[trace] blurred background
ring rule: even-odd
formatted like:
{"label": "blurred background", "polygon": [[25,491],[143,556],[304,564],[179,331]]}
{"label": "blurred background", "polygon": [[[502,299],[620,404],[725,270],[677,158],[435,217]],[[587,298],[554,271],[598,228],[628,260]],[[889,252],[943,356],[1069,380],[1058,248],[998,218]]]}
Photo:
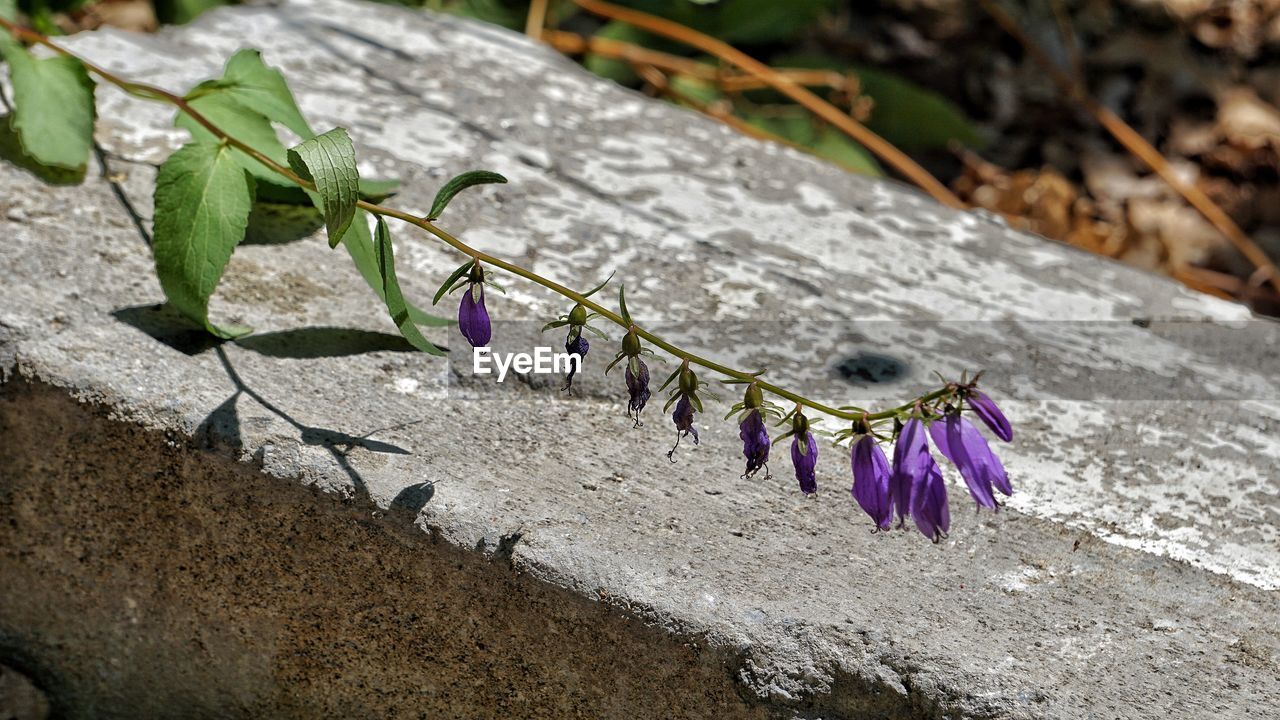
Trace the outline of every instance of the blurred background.
{"label": "blurred background", "polygon": [[[618,0],[403,0],[398,4],[467,16],[529,34],[568,55],[602,77],[705,113],[745,133],[797,147],[857,173],[895,176],[952,205],[984,208],[1045,237],[1174,277],[1192,288],[1245,303],[1262,315],[1280,314],[1280,144],[1280,0],[1035,0],[1028,2],[953,0]],[[225,0],[20,0],[34,27],[50,33],[71,33],[107,25],[149,33],[164,24],[189,22]]]}

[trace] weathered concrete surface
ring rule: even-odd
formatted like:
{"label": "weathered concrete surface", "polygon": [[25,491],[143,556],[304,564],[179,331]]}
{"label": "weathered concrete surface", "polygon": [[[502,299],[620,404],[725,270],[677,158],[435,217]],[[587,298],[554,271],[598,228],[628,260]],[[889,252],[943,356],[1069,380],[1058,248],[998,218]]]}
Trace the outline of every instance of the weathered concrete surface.
{"label": "weathered concrete surface", "polygon": [[[255,45],[288,74],[314,124],[349,126],[369,174],[406,179],[398,206],[423,211],[444,176],[477,166],[502,170],[513,183],[459,198],[445,223],[480,246],[584,286],[618,267],[636,314],[670,324],[684,342],[840,401],[879,405],[926,388],[929,372],[991,367],[987,385],[1006,402],[1020,434],[1005,456],[1020,492],[999,516],[957,511],[950,541],[933,547],[914,534],[873,535],[848,497],[847,460],[823,449],[818,499],[804,501],[782,467],[771,481],[741,481],[736,431],[708,412],[701,445],[670,466],[663,456],[674,434],[656,413],[642,432],[622,418],[617,377],[597,378],[607,348],[596,345],[581,396],[566,401],[544,377],[495,387],[437,359],[399,351],[386,319],[345,259],[318,240],[241,247],[215,304],[215,316],[254,324],[258,337],[210,349],[165,322],[145,242],[155,164],[183,140],[164,109],[99,90],[104,172],[77,188],[52,188],[9,166],[0,167],[0,355],[7,379],[0,404],[0,659],[33,677],[63,715],[473,715],[1141,718],[1247,716],[1280,702],[1278,517],[1280,398],[1274,380],[1277,332],[1237,307],[936,205],[899,186],[861,179],[600,82],[524,39],[492,28],[397,9],[323,1],[215,12],[194,27],[146,37],[106,32],[69,40],[79,51],[121,72],[180,89],[211,75],[237,46]],[[533,287],[490,298],[498,326],[497,349],[529,349],[533,327],[564,308]],[[400,231],[402,274],[420,298],[458,261],[423,239]],[[851,385],[835,367],[868,352],[906,363],[895,382]]]}

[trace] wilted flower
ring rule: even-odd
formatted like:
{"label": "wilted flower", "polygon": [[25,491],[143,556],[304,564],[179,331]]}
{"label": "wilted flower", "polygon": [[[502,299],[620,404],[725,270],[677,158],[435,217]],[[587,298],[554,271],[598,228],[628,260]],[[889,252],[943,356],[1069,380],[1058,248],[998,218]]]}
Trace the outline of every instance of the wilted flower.
{"label": "wilted flower", "polygon": [[793,416],[791,433],[792,437],[791,456],[801,491],[808,496],[817,492],[816,473],[816,466],[818,450],[813,434],[809,429],[809,423],[797,405],[797,409]]}
{"label": "wilted flower", "polygon": [[677,430],[677,439],[675,445],[668,453],[668,458],[671,459],[682,437],[692,434],[695,445],[699,443],[698,429],[694,426],[694,408],[688,394],[681,394],[672,414],[672,419]]}
{"label": "wilted flower", "polygon": [[1012,441],[1013,436],[1011,425],[1005,416],[995,403],[985,394],[975,389],[970,389],[965,395],[970,407],[974,412],[998,438],[1006,442]]}
{"label": "wilted flower", "polygon": [[950,524],[947,494],[941,471],[937,464],[926,451],[923,455],[924,460],[921,464],[924,471],[914,478],[910,501],[910,513],[920,531],[935,543],[946,537]]}
{"label": "wilted flower", "polygon": [[628,358],[625,370],[625,379],[629,394],[628,415],[634,418],[636,427],[640,426],[640,413],[652,395],[649,389],[649,371],[643,360],[637,356]]}
{"label": "wilted flower", "polygon": [[743,477],[751,477],[763,467],[768,476],[767,463],[770,447],[770,442],[765,424],[760,409],[757,407],[748,409],[740,424],[740,437],[743,442],[743,453],[747,461],[746,470]]}
{"label": "wilted flower", "polygon": [[572,327],[566,339],[565,350],[571,356],[577,355],[577,362],[569,362],[569,369],[564,385],[562,389],[571,393],[573,378],[579,366],[584,360],[589,350],[589,343],[581,331],[581,327]]}
{"label": "wilted flower", "polygon": [[874,521],[878,529],[888,530],[892,524],[892,502],[890,496],[890,468],[886,457],[875,438],[869,434],[864,434],[853,443],[851,462],[854,481],[851,491],[854,498],[862,508]]}
{"label": "wilted flower", "polygon": [[464,293],[459,307],[458,322],[461,333],[473,347],[487,346],[491,338],[491,325],[484,299],[484,287],[483,282],[474,281],[469,283]]}
{"label": "wilted flower", "polygon": [[958,468],[967,485],[974,500],[981,506],[994,509],[997,505],[992,490],[993,485],[1007,495],[1012,494],[1012,488],[1002,464],[990,448],[986,440],[975,426],[957,412],[949,412],[940,420],[932,423],[929,428],[930,434],[939,450]]}
{"label": "wilted flower", "polygon": [[894,450],[893,466],[890,481],[890,497],[901,525],[912,511],[911,494],[927,473],[930,465],[936,465],[929,454],[924,426],[919,418],[911,418],[904,424],[899,433]]}

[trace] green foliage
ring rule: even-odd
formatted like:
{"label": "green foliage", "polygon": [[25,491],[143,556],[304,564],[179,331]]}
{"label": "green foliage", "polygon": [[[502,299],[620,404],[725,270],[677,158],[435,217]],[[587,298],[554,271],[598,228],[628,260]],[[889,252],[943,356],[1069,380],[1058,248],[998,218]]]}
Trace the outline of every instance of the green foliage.
{"label": "green foliage", "polygon": [[811,54],[779,57],[775,61],[778,66],[823,69],[853,73],[858,79],[861,93],[874,101],[866,126],[899,148],[908,151],[943,149],[953,140],[972,147],[981,146],[982,139],[964,112],[944,97],[898,76],[864,66],[847,66],[831,58]]}
{"label": "green foliage", "polygon": [[304,141],[316,135],[303,117],[291,92],[282,74],[264,63],[259,51],[252,49],[242,49],[234,54],[226,64],[222,78],[203,82],[197,85],[187,96],[189,100],[211,95],[220,95],[236,102],[242,107],[250,109],[272,121],[282,124]]}
{"label": "green foliage", "polygon": [[[342,243],[361,275],[384,303],[386,302],[383,279],[368,226],[368,214],[358,209],[347,232],[342,239]],[[409,303],[408,310],[410,319],[418,326],[438,327],[454,324],[454,321],[427,313]]]}
{"label": "green foliage", "polygon": [[507,179],[498,173],[480,170],[464,172],[448,181],[437,193],[427,216],[428,220],[435,220],[440,216],[450,201],[460,192],[475,185],[496,183],[501,184],[507,183]]}
{"label": "green foliage", "polygon": [[170,24],[183,24],[189,22],[208,10],[225,5],[236,4],[234,0],[152,0],[157,18],[161,23]]}
{"label": "green foliage", "polygon": [[358,198],[358,173],[353,145],[345,130],[339,127],[301,143],[288,151],[288,161],[293,170],[303,178],[314,182],[316,189],[313,199],[324,214],[330,247],[336,247],[352,221]]}
{"label": "green foliage", "polygon": [[444,355],[442,351],[424,337],[414,323],[396,276],[393,247],[390,233],[384,218],[378,217],[376,221],[375,242],[375,253],[386,306],[389,314],[404,338],[417,349],[436,355]]}
{"label": "green foliage", "polygon": [[66,57],[36,58],[6,35],[0,49],[8,63],[13,92],[14,110],[9,120],[26,156],[40,165],[83,173],[92,147],[95,112],[93,91],[95,85],[79,60]]}
{"label": "green foliage", "polygon": [[838,5],[838,0],[720,0],[716,2],[701,2],[693,0],[621,0],[619,4],[673,20],[687,26],[731,43],[756,44],[784,41],[794,37],[817,21],[822,14]]}
{"label": "green foliage", "polygon": [[769,116],[761,114],[746,114],[747,121],[757,127],[786,139],[808,149],[816,155],[858,173],[873,176],[883,176],[883,170],[871,154],[861,145],[843,133],[817,121],[806,112],[794,106],[774,106],[784,114]]}
{"label": "green foliage", "polygon": [[223,338],[232,338],[250,332],[246,327],[214,325],[208,318],[208,304],[235,247],[244,236],[254,196],[254,183],[223,142],[192,142],[173,153],[160,168],[156,181],[153,247],[157,275],[169,303],[184,316],[204,326],[210,333]]}
{"label": "green foliage", "polygon": [[[638,82],[639,78],[632,68],[631,64],[624,61],[589,53],[584,58],[584,64],[586,68],[597,75],[625,85],[631,85]],[[655,47],[660,45],[660,39],[627,23],[612,20],[595,33],[595,37],[620,41],[647,47]]]}

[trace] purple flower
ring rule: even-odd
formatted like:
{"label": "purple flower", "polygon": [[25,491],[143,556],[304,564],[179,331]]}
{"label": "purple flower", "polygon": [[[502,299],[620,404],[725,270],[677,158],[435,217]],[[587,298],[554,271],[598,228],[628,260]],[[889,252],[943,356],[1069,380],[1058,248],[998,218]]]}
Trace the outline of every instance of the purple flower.
{"label": "purple flower", "polygon": [[851,491],[855,499],[862,508],[874,521],[878,529],[888,530],[892,524],[892,504],[890,496],[890,469],[885,454],[874,437],[869,434],[865,434],[853,444],[851,460],[854,481]]}
{"label": "purple flower", "polygon": [[640,413],[652,395],[649,389],[649,372],[645,363],[638,356],[627,359],[625,374],[626,384],[629,392],[628,415],[634,418],[636,427],[640,426]]}
{"label": "purple flower", "polygon": [[473,282],[468,285],[461,300],[458,317],[459,328],[462,334],[473,347],[487,346],[491,338],[491,324],[484,300],[483,283]]}
{"label": "purple flower", "polygon": [[791,448],[791,455],[796,475],[801,491],[808,496],[817,493],[816,472],[817,446],[812,432],[805,431],[802,439],[799,434],[794,436]]}
{"label": "purple flower", "polygon": [[589,343],[582,333],[580,328],[574,328],[566,338],[565,349],[570,356],[576,355],[578,358],[577,362],[570,362],[569,369],[564,385],[562,389],[571,393],[572,381],[578,367],[583,361],[589,350]]}
{"label": "purple flower", "polygon": [[940,542],[949,530],[950,520],[946,489],[940,468],[926,451],[923,456],[926,460],[923,464],[924,472],[914,478],[910,501],[910,513],[920,531],[935,543]]}
{"label": "purple flower", "polygon": [[936,465],[929,454],[923,422],[917,418],[912,418],[906,422],[899,433],[894,452],[892,472],[890,478],[890,496],[900,524],[904,522],[906,515],[911,514],[911,494],[927,473],[930,465]]}
{"label": "purple flower", "polygon": [[1012,441],[1013,433],[1010,423],[1002,412],[988,396],[977,390],[972,390],[967,393],[967,399],[970,407],[997,437],[1006,442]]}
{"label": "purple flower", "polygon": [[929,427],[930,434],[939,450],[958,468],[974,500],[981,506],[994,509],[997,505],[992,490],[993,485],[1007,495],[1012,494],[1012,488],[1002,464],[990,448],[986,440],[974,425],[958,413],[948,413],[942,420],[932,423]]}
{"label": "purple flower", "polygon": [[744,478],[751,477],[763,467],[768,475],[767,463],[770,447],[770,442],[764,421],[758,408],[750,408],[740,425],[740,437],[743,442],[743,453],[747,462]]}
{"label": "purple flower", "polygon": [[668,458],[674,462],[674,454],[682,437],[692,434],[695,445],[699,443],[698,431],[694,425],[694,408],[688,394],[681,394],[672,414],[672,419],[677,430],[677,439],[675,445],[667,454]]}

